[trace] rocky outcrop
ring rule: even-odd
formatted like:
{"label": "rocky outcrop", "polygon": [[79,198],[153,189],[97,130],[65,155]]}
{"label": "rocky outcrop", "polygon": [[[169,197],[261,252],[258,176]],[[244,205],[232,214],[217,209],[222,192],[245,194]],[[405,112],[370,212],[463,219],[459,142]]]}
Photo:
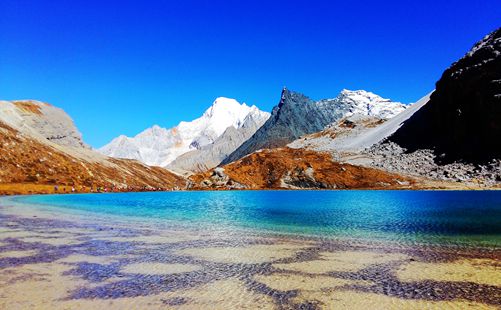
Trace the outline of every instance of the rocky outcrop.
{"label": "rocky outcrop", "polygon": [[342,164],[334,162],[329,154],[299,149],[277,148],[255,152],[237,161],[204,173],[197,174],[190,177],[191,182],[190,189],[229,189],[236,188],[257,189],[338,189],[361,188],[385,189],[396,188],[409,188],[414,184],[415,180],[395,174],[388,173],[381,170],[356,166],[348,164]]}
{"label": "rocky outcrop", "polygon": [[218,167],[211,171],[210,175],[202,180],[199,184],[192,184],[192,188],[211,189],[247,189],[247,186],[241,184],[233,180],[224,172],[224,168]]}
{"label": "rocky outcrop", "polygon": [[223,134],[212,143],[204,146],[199,149],[191,151],[180,156],[167,166],[168,169],[181,173],[202,172],[206,171],[217,166],[230,154],[238,148],[241,144],[247,140],[265,123],[270,114],[258,114],[250,113],[245,119],[242,125],[238,129],[232,126],[228,127]]}
{"label": "rocky outcrop", "polygon": [[47,140],[62,146],[66,146],[78,148],[90,148],[82,141],[82,136],[74,124],[73,120],[61,109],[40,101],[30,100],[18,100],[14,101],[0,101],[0,121],[9,126],[21,132],[38,138]]}
{"label": "rocky outcrop", "polygon": [[255,151],[260,149],[282,147],[302,136],[321,131],[328,125],[338,121],[342,118],[356,114],[379,117],[385,119],[390,118],[406,109],[405,105],[385,99],[366,91],[353,91],[343,90],[337,98],[314,101],[299,93],[284,89],[279,104],[273,110],[270,118],[254,135],[224,160],[222,164],[227,164]]}
{"label": "rocky outcrop", "polygon": [[409,153],[424,149],[433,150],[437,162],[443,164],[459,161],[471,163],[483,163],[501,158],[501,28],[490,34],[478,43],[462,58],[445,71],[440,79],[436,84],[436,89],[429,102],[409,119],[403,125],[389,140],[404,148]]}

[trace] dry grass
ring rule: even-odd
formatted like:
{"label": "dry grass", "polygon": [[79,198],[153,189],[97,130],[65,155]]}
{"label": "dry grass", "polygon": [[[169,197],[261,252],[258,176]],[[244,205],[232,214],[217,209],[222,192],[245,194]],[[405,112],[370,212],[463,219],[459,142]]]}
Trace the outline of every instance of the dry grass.
{"label": "dry grass", "polygon": [[38,115],[42,115],[41,108],[40,106],[30,101],[12,101],[12,103],[18,107],[20,109],[26,112],[32,113]]}
{"label": "dry grass", "polygon": [[78,191],[90,191],[91,187],[95,189],[99,187],[124,191],[129,190],[139,191],[143,190],[160,189],[184,188],[185,182],[184,178],[176,175],[165,169],[158,167],[149,167],[133,160],[110,159],[104,162],[91,162],[76,158],[64,152],[31,138],[24,136],[9,126],[0,123],[0,194],[31,193],[54,193],[54,186],[59,186],[58,192],[70,192],[73,185]]}
{"label": "dry grass", "polygon": [[[224,166],[225,172],[232,181],[245,185],[251,189],[270,189],[283,188],[283,180],[287,175],[295,178],[299,182],[312,183],[306,176],[306,171],[313,169],[313,176],[318,188],[373,188],[377,189],[384,188],[407,188],[415,183],[414,179],[376,169],[334,162],[329,154],[300,149],[278,148],[279,149],[264,150],[253,153],[237,161]],[[212,170],[205,173],[195,175],[190,178],[197,185],[211,176]]]}

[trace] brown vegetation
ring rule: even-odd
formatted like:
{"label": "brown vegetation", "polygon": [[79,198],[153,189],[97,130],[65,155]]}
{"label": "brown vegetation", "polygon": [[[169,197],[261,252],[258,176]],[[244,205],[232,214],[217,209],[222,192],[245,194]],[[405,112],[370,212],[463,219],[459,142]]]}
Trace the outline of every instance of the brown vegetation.
{"label": "brown vegetation", "polygon": [[42,115],[41,108],[40,106],[30,101],[12,101],[12,103],[18,107],[20,109],[26,112],[29,112],[38,115]]}
{"label": "brown vegetation", "polygon": [[185,182],[183,178],[174,174],[167,170],[159,167],[148,167],[136,161],[119,159],[110,159],[91,161],[85,161],[37,140],[23,135],[7,125],[0,123],[0,185],[0,194],[19,193],[44,193],[53,191],[55,185],[64,190],[64,186],[73,187],[78,191],[88,191],[99,188],[118,191],[132,190],[136,191],[143,190],[184,188]]}
{"label": "brown vegetation", "polygon": [[190,178],[193,183],[192,187],[198,189],[211,188],[216,189],[237,188],[241,187],[251,189],[307,188],[345,189],[364,188],[380,189],[401,188],[410,188],[416,183],[414,179],[376,169],[333,162],[330,154],[300,149],[281,148],[264,150],[253,153],[237,161],[223,166],[225,175],[221,176],[221,169],[213,169],[205,173],[195,175]]}

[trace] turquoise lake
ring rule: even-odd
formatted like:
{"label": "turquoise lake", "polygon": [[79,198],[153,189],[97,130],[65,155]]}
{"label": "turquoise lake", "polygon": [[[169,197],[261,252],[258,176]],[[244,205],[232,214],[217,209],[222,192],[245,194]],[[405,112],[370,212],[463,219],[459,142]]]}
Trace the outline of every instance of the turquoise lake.
{"label": "turquoise lake", "polygon": [[249,229],[260,232],[312,236],[324,238],[353,238],[387,240],[409,243],[421,243],[464,244],[492,246],[496,247],[501,246],[501,192],[497,191],[226,191],[222,192],[175,192],[88,194],[22,196],[10,198],[17,203],[34,205],[64,212],[84,211],[97,215],[102,214],[155,220],[201,227],[223,229]]}

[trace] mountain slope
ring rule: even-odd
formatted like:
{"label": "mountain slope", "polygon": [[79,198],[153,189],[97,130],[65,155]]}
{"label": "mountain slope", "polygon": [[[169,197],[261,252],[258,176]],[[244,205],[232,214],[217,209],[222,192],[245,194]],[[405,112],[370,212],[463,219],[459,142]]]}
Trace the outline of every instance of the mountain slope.
{"label": "mountain slope", "polygon": [[307,148],[312,150],[323,151],[338,153],[342,152],[347,153],[353,153],[357,154],[366,148],[384,140],[398,130],[404,122],[425,105],[429,100],[431,94],[428,94],[397,115],[387,120],[377,117],[358,114],[343,118],[339,123],[335,124],[320,132],[309,135],[301,139],[298,139],[287,145],[292,148]]}
{"label": "mountain slope", "polygon": [[255,105],[250,107],[245,104],[240,104],[235,100],[221,97],[216,99],[210,108],[206,110],[201,117],[190,122],[182,122],[176,127],[169,129],[162,128],[157,126],[147,129],[136,136],[132,138],[121,136],[116,138],[108,144],[99,149],[100,152],[109,156],[120,158],[136,159],[149,165],[165,167],[181,155],[190,151],[199,149],[214,142],[219,137],[223,134],[228,127],[241,128],[247,115],[253,115],[257,118],[266,117],[270,114],[259,110]]}
{"label": "mountain slope", "polygon": [[462,58],[445,71],[440,79],[436,84],[436,90],[431,96],[430,101],[410,118],[389,140],[411,152],[421,149],[432,149],[437,156],[437,160],[444,163],[449,163],[454,161],[483,162],[501,158],[501,27],[480,41]]}
{"label": "mountain slope", "polygon": [[232,126],[228,127],[223,134],[212,143],[204,146],[199,149],[188,152],[180,156],[167,166],[168,169],[182,173],[201,172],[208,170],[220,164],[225,158],[239,147],[242,143],[250,138],[266,121],[269,117],[269,113],[250,113],[245,119],[241,127],[237,129]]}
{"label": "mountain slope", "polygon": [[376,169],[337,163],[333,161],[329,154],[300,149],[280,148],[274,149],[266,149],[250,154],[239,160],[207,172],[191,176],[190,188],[195,189],[309,189],[317,188],[330,189],[365,188],[381,189],[400,188],[410,188],[415,184],[415,180],[395,174]]}
{"label": "mountain slope", "polygon": [[317,137],[309,137],[304,141],[295,141],[291,146],[331,152],[336,160],[359,165],[363,165],[398,173],[437,180],[484,188],[499,187],[501,181],[501,96],[501,29],[498,29],[479,42],[462,58],[445,71],[436,85],[436,90],[399,115],[377,127],[358,133],[349,132],[348,138],[336,136],[328,137],[325,133]]}
{"label": "mountain slope", "polygon": [[389,118],[406,109],[406,105],[384,99],[372,93],[364,91],[353,91],[343,90],[335,99],[325,99],[316,102],[301,94],[284,89],[279,104],[273,110],[270,118],[255,134],[221,163],[226,164],[236,160],[259,149],[281,147],[304,135],[321,131],[327,126],[345,117],[357,114]]}
{"label": "mountain slope", "polygon": [[12,101],[0,101],[0,169],[0,194],[17,193],[40,193],[53,191],[54,186],[73,186],[79,191],[89,191],[91,187],[101,187],[114,188],[118,190],[131,190],[184,188],[185,180],[165,169],[154,167],[149,167],[137,161],[116,159],[110,158],[94,151],[87,147],[81,139],[78,131],[69,117],[64,111],[38,101]]}

